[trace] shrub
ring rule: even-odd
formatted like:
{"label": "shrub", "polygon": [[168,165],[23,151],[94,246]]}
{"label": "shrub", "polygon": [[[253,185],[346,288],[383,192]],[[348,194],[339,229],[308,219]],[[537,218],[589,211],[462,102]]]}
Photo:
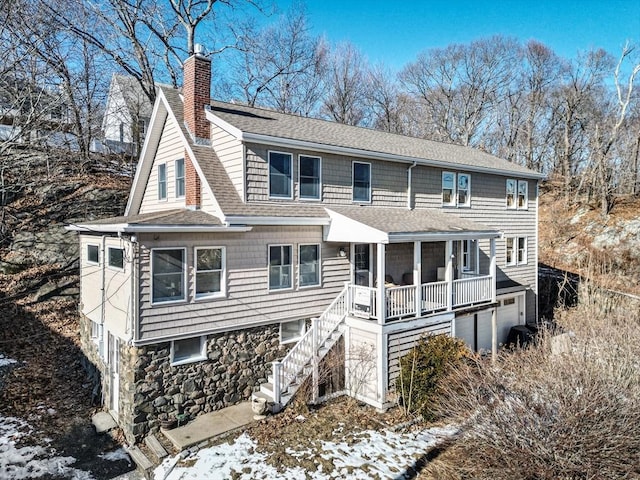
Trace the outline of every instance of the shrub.
{"label": "shrub", "polygon": [[436,412],[461,425],[461,432],[450,448],[427,468],[426,474],[436,478],[485,479],[596,479],[640,478],[638,455],[640,451],[640,345],[638,305],[632,305],[629,299],[624,299],[617,305],[586,298],[574,309],[558,312],[556,318],[570,340],[561,352],[552,353],[551,346],[554,331],[544,331],[537,345],[503,354],[495,365],[481,359],[466,363],[451,373],[441,390]]}
{"label": "shrub", "polygon": [[410,352],[400,359],[400,374],[395,384],[405,410],[406,414],[419,413],[426,419],[433,419],[432,407],[439,391],[440,384],[452,367],[458,364],[464,357],[469,355],[469,351],[462,340],[442,334],[422,337]]}

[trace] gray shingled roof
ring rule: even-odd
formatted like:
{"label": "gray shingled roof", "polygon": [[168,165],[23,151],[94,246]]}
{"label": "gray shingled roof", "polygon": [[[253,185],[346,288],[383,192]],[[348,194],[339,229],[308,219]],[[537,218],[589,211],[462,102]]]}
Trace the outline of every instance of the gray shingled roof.
{"label": "gray shingled roof", "polygon": [[83,222],[80,226],[124,225],[125,224],[131,227],[138,226],[219,226],[223,225],[218,218],[199,210],[181,209],[172,209],[172,210],[153,212],[128,216],[122,216],[106,218],[88,222]]}
{"label": "gray shingled roof", "polygon": [[473,148],[385,132],[371,129],[340,124],[335,122],[281,113],[269,110],[215,101],[211,101],[211,110],[214,115],[245,133],[275,137],[297,141],[314,143],[326,146],[360,150],[364,151],[452,165],[459,165],[461,169],[470,168],[505,171],[536,178],[542,178],[542,174]]}
{"label": "gray shingled roof", "polygon": [[468,220],[433,209],[418,209],[410,210],[402,208],[373,208],[365,206],[335,207],[326,205],[327,210],[332,211],[375,229],[388,234],[444,233],[487,232],[497,232],[495,229],[470,220]]}

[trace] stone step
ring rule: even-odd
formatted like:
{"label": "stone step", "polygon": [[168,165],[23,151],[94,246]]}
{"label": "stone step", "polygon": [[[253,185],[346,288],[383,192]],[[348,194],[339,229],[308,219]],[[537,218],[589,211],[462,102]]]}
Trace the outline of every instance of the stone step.
{"label": "stone step", "polygon": [[162,460],[162,459],[168,455],[166,450],[155,435],[151,434],[144,439],[145,444],[156,458],[159,464]]}
{"label": "stone step", "polygon": [[92,418],[92,422],[98,434],[104,433],[116,428],[118,425],[109,412],[102,411],[95,414]]}
{"label": "stone step", "polygon": [[144,453],[136,446],[127,447],[127,451],[139,470],[144,474],[145,478],[150,478],[154,465]]}

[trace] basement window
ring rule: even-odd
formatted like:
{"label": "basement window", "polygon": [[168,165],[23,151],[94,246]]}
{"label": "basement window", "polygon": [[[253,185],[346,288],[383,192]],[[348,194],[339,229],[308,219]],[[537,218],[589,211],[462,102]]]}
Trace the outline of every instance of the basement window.
{"label": "basement window", "polygon": [[296,342],[303,336],[305,332],[306,326],[304,319],[288,322],[284,322],[280,324],[280,343],[285,344],[289,343]]}
{"label": "basement window", "polygon": [[206,336],[201,336],[199,337],[195,337],[171,341],[171,365],[173,366],[206,360]]}

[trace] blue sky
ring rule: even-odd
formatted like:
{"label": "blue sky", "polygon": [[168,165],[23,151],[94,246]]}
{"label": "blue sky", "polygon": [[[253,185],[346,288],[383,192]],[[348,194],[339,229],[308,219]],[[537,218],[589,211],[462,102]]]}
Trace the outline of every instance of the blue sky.
{"label": "blue sky", "polygon": [[[361,50],[372,63],[382,62],[393,69],[398,69],[415,59],[418,53],[429,48],[443,47],[452,43],[468,43],[476,39],[498,34],[514,37],[522,41],[535,39],[547,45],[559,55],[568,59],[576,58],[577,52],[601,47],[617,57],[626,40],[631,40],[640,48],[640,0],[582,0],[493,1],[479,0],[471,1],[453,0],[449,1],[373,0],[306,0],[308,17],[315,34],[324,34],[330,43],[349,41]],[[286,10],[293,0],[274,0],[281,9]]]}

